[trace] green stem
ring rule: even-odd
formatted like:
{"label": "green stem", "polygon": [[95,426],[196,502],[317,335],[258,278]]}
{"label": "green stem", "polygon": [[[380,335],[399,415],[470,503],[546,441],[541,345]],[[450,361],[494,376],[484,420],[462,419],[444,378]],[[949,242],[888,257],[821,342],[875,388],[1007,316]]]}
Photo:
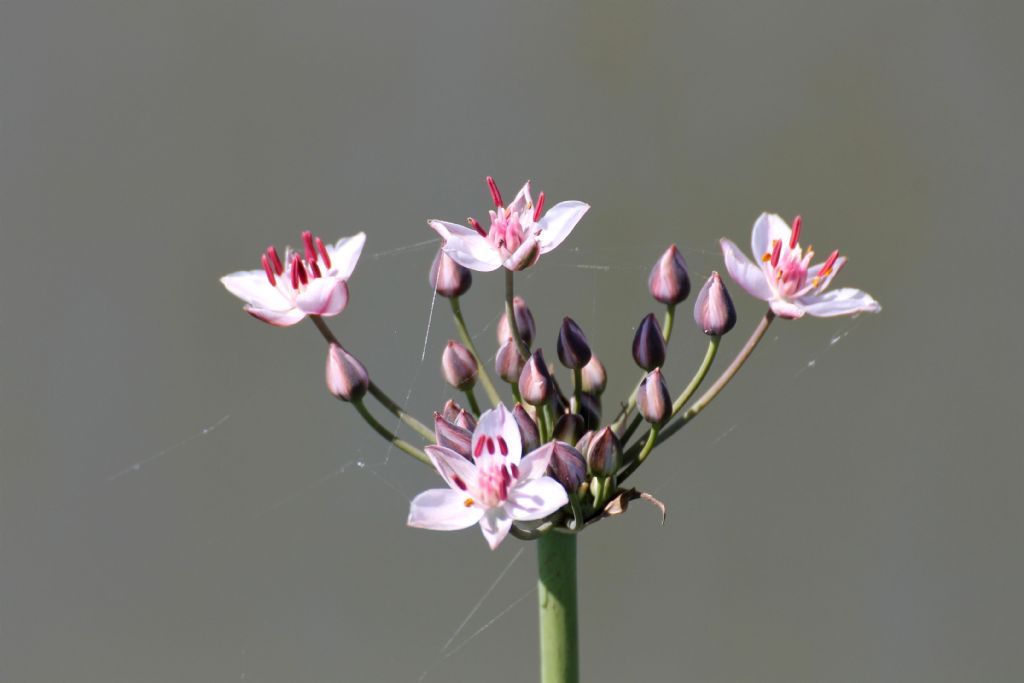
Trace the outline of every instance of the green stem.
{"label": "green stem", "polygon": [[464,320],[458,296],[449,298],[457,330],[463,344],[470,350],[477,362],[479,379],[492,404],[496,407],[501,403],[501,399],[493,383],[485,369]]}
{"label": "green stem", "polygon": [[710,339],[706,354],[697,372],[691,380],[689,384],[680,395],[673,404],[671,416],[675,416],[695,392],[705,378],[717,353],[721,338],[720,336],[714,335]]}
{"label": "green stem", "polygon": [[636,414],[631,423],[621,435],[620,440],[621,443],[627,443],[629,440],[643,421],[643,417],[639,414]]}
{"label": "green stem", "polygon": [[666,304],[666,311],[663,324],[663,336],[666,346],[669,342],[673,328],[674,314],[676,306],[675,304]]}
{"label": "green stem", "polygon": [[573,369],[574,393],[575,406],[570,407],[571,412],[577,413],[581,412],[582,398],[582,369]]}
{"label": "green stem", "polygon": [[541,676],[540,683],[579,683],[578,615],[577,594],[576,534],[549,533],[540,537],[537,542]]}
{"label": "green stem", "polygon": [[516,403],[522,403],[522,398],[516,383],[511,383],[510,385],[511,391]]}
{"label": "green stem", "polygon": [[472,387],[468,387],[463,390],[472,412],[474,416],[479,417],[481,413],[479,405]]}
{"label": "green stem", "polygon": [[619,475],[619,482],[623,481],[639,467],[656,445],[659,431],[659,426],[653,426],[649,431],[645,442],[641,450],[635,459],[629,462],[625,469],[622,470]]}
{"label": "green stem", "polygon": [[429,457],[422,451],[416,448],[403,440],[398,438],[373,417],[361,399],[352,402],[353,405],[366,422],[382,437],[401,450],[427,465],[433,467]]}
{"label": "green stem", "polygon": [[516,345],[523,358],[527,360],[530,358],[531,354],[529,347],[522,338],[517,323],[514,311],[514,274],[512,270],[505,269],[505,278],[506,288],[505,307],[510,330]]}

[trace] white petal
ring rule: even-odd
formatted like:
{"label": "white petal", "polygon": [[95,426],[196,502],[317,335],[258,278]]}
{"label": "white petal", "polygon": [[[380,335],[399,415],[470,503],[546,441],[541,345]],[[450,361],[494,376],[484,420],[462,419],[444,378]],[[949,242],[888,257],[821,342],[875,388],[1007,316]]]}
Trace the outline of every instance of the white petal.
{"label": "white petal", "polygon": [[844,315],[851,315],[863,312],[879,312],[881,308],[880,304],[872,297],[863,291],[852,288],[844,288],[817,295],[811,295],[801,298],[801,304],[807,314],[819,317],[830,317]]}
{"label": "white petal", "polygon": [[272,310],[249,305],[245,305],[244,310],[255,318],[276,326],[285,327],[293,325],[305,318],[307,315],[297,308],[293,307],[287,310],[283,311]]}
{"label": "white petal", "polygon": [[787,248],[791,233],[791,229],[783,219],[776,214],[762,213],[754,224],[752,232],[752,252],[755,259],[759,259],[763,254],[771,252],[773,240],[779,239]]}
{"label": "white petal", "polygon": [[521,481],[528,481],[537,479],[545,475],[552,457],[554,444],[548,443],[536,449],[529,454],[523,457],[519,464],[519,475],[518,479]]}
{"label": "white petal", "polygon": [[531,481],[525,482],[509,491],[509,496],[505,506],[512,519],[523,521],[541,519],[553,513],[568,503],[568,496],[563,486],[551,477],[544,477]]}
{"label": "white petal", "polygon": [[437,220],[432,220],[427,223],[439,234],[444,241],[443,249],[451,258],[464,267],[483,272],[490,272],[502,266],[502,257],[500,253],[489,241],[474,230],[460,225]]}
{"label": "white petal", "polygon": [[507,208],[512,212],[516,212],[528,219],[527,223],[532,221],[533,204],[530,192],[530,181],[528,180],[519,191],[511,203]]}
{"label": "white petal", "polygon": [[[519,464],[522,453],[522,441],[518,426],[513,416],[503,405],[499,404],[497,408],[486,411],[481,415],[472,437],[472,448],[474,456],[478,457],[489,456],[503,457],[506,463]],[[502,453],[500,438],[505,443],[507,453]],[[484,443],[480,446],[480,439],[485,439]]]}
{"label": "white petal", "polygon": [[350,237],[340,239],[335,245],[326,247],[331,260],[331,266],[326,275],[333,275],[345,280],[349,279],[360,257],[366,238],[365,233],[361,232]]}
{"label": "white petal", "polygon": [[481,530],[491,549],[496,549],[508,534],[512,524],[512,520],[502,508],[493,508],[486,511],[479,521]]}
{"label": "white petal", "polygon": [[803,307],[796,303],[781,299],[774,299],[769,302],[770,309],[779,317],[785,319],[799,319],[804,315],[805,311]]}
{"label": "white petal", "polygon": [[324,277],[311,280],[304,290],[296,296],[296,307],[305,313],[310,315],[331,316],[336,315],[346,308],[348,297],[348,289],[345,280],[337,277]]}
{"label": "white petal", "polygon": [[[440,446],[426,446],[424,450],[433,463],[438,472],[442,476],[452,489],[464,490],[475,496],[478,489],[478,475],[476,466],[454,451],[446,447]],[[465,489],[457,483],[456,476],[465,485]]]}
{"label": "white petal", "polygon": [[275,287],[270,284],[265,271],[261,270],[239,271],[223,276],[220,280],[227,290],[245,302],[257,308],[284,311],[293,307],[292,302]]}
{"label": "white petal", "polygon": [[577,201],[567,201],[554,205],[537,223],[535,229],[539,231],[538,238],[541,254],[547,253],[557,247],[567,238],[581,218],[591,208],[588,204]]}
{"label": "white petal", "polygon": [[411,502],[407,524],[412,527],[440,530],[455,530],[467,528],[480,521],[484,514],[484,509],[475,504],[465,505],[468,497],[465,493],[449,489],[430,489],[419,494]]}
{"label": "white petal", "polygon": [[535,264],[539,258],[540,253],[537,237],[531,234],[527,238],[511,256],[504,261],[503,265],[508,269],[514,271],[520,271]]}
{"label": "white petal", "polygon": [[743,289],[756,298],[766,301],[772,298],[773,293],[762,270],[747,258],[737,246],[730,240],[723,238],[719,241],[723,252],[726,268],[733,280],[739,284]]}

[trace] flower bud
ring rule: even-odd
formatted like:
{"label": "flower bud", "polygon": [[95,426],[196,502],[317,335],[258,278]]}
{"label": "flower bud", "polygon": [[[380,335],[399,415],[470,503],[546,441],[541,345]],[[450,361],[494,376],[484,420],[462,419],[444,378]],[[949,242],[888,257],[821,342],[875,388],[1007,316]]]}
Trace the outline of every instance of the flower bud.
{"label": "flower bud", "polygon": [[581,369],[590,361],[592,354],[589,344],[581,328],[570,317],[565,317],[559,331],[556,347],[558,356],[562,364],[571,369]]}
{"label": "flower bud", "polygon": [[457,417],[462,410],[462,409],[454,400],[448,399],[444,405],[441,414],[443,418],[449,422],[454,423]]}
{"label": "flower bud", "polygon": [[575,447],[581,454],[585,454],[587,451],[591,440],[595,433],[593,430],[588,431],[576,442]]}
{"label": "flower bud", "polygon": [[544,447],[552,447],[552,455],[549,464],[548,472],[570,492],[575,492],[586,477],[587,469],[586,462],[582,455],[572,445],[559,441],[554,441]]}
{"label": "flower bud", "polygon": [[456,262],[442,250],[439,250],[432,264],[428,278],[428,283],[440,296],[449,298],[460,296],[466,293],[472,284],[472,276],[470,270]]}
{"label": "flower bud", "polygon": [[600,399],[591,394],[583,393],[580,398],[580,404],[578,407],[578,411],[584,422],[586,429],[596,429],[600,422],[601,416],[601,406]]}
{"label": "flower bud", "polygon": [[478,367],[475,358],[467,348],[458,342],[450,339],[442,355],[442,369],[445,380],[453,387],[460,390],[465,390],[470,388],[475,384]]}
{"label": "flower bud", "polygon": [[590,361],[582,368],[581,373],[582,387],[583,391],[592,394],[596,396],[602,394],[606,386],[607,378],[605,368],[596,355],[592,355]]}
{"label": "flower bud", "polygon": [[461,408],[453,423],[457,426],[467,430],[471,433],[474,431],[477,425],[477,420],[469,413]]}
{"label": "flower bud", "polygon": [[466,458],[471,459],[472,432],[445,420],[443,416],[435,412],[434,416],[435,426],[435,436],[437,444],[452,450]]}
{"label": "flower bud", "polygon": [[326,365],[326,383],[329,391],[338,398],[345,401],[359,401],[366,393],[369,386],[369,376],[362,363],[336,343],[331,343],[328,350]]}
{"label": "flower bud", "polygon": [[712,272],[710,277],[699,292],[694,306],[694,318],[697,324],[705,334],[712,336],[720,336],[730,331],[735,325],[737,318],[734,306],[730,296],[718,272]]}
{"label": "flower bud", "polygon": [[558,417],[555,423],[552,436],[553,440],[563,441],[569,443],[575,443],[583,434],[585,430],[583,418],[579,415],[572,413],[564,413]]}
{"label": "flower bud", "polygon": [[537,424],[520,403],[516,403],[512,412],[514,418],[518,426],[522,440],[522,450],[524,455],[538,448],[540,444],[539,430]]}
{"label": "flower bud", "polygon": [[636,401],[638,410],[645,420],[653,424],[661,424],[671,413],[671,397],[662,375],[660,368],[655,368],[642,380],[637,392]]}
{"label": "flower bud", "polygon": [[674,305],[686,299],[691,288],[685,261],[674,243],[663,254],[654,265],[650,273],[648,283],[650,293],[655,300],[665,304]]}
{"label": "flower bud", "polygon": [[545,403],[548,398],[551,389],[552,379],[540,349],[537,349],[527,361],[519,378],[518,387],[523,401],[535,406],[539,406]]}
{"label": "flower bud", "polygon": [[521,374],[526,362],[522,357],[513,339],[510,336],[501,346],[495,358],[495,370],[499,377],[511,384],[517,382]]}
{"label": "flower bud", "polygon": [[632,351],[635,362],[642,368],[649,371],[664,364],[666,353],[664,339],[660,324],[653,313],[649,313],[642,320],[636,331],[633,342]]}
{"label": "flower bud", "polygon": [[[533,316],[522,297],[516,295],[513,300],[513,309],[520,336],[527,346],[531,346],[535,335],[535,324]],[[507,314],[503,313],[497,326],[497,343],[500,345],[513,335],[509,326]]]}
{"label": "flower bud", "polygon": [[594,433],[589,442],[586,452],[586,461],[590,472],[597,476],[610,476],[616,473],[620,465],[622,452],[620,442],[612,428],[607,426]]}

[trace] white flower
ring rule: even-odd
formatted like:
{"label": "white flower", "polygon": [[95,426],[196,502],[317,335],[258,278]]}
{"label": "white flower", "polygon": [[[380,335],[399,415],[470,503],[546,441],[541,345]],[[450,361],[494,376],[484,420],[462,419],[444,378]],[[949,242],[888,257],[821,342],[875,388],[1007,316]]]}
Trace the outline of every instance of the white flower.
{"label": "white flower", "polygon": [[518,426],[511,413],[501,405],[483,413],[472,437],[472,461],[444,446],[428,446],[424,449],[450,488],[428,490],[416,496],[411,503],[408,521],[408,526],[439,530],[460,530],[478,523],[491,549],[496,548],[507,535],[513,522],[542,519],[568,503],[568,496],[562,485],[546,474],[552,452],[551,448],[543,447],[521,458],[522,444]]}
{"label": "white flower", "polygon": [[246,302],[244,310],[255,317],[276,326],[292,326],[308,315],[330,316],[337,315],[346,307],[348,299],[347,280],[353,272],[365,242],[365,234],[361,232],[353,236],[341,239],[333,245],[327,245],[307,231],[302,234],[305,258],[288,248],[283,263],[272,245],[262,256],[263,270],[240,271],[223,276],[220,280],[230,292]]}
{"label": "white flower", "polygon": [[474,220],[470,219],[472,228],[435,219],[428,222],[444,241],[443,250],[460,265],[473,270],[488,272],[503,266],[510,270],[521,270],[536,263],[540,255],[550,252],[564,241],[591,206],[579,201],[561,202],[542,215],[545,193],[540,194],[535,205],[530,194],[530,182],[527,181],[509,206],[505,206],[492,178],[487,178],[496,209],[490,211],[491,228],[487,232]]}
{"label": "white flower", "polygon": [[880,311],[881,305],[867,293],[853,288],[844,288],[823,293],[847,261],[835,251],[822,263],[809,265],[814,253],[810,246],[805,253],[799,243],[801,220],[798,216],[792,229],[778,215],[763,213],[754,224],[752,234],[752,250],[757,264],[748,259],[732,241],[724,238],[720,241],[727,269],[732,278],[752,296],[768,302],[773,312],[782,318],[795,319],[807,314],[819,317],[828,317]]}

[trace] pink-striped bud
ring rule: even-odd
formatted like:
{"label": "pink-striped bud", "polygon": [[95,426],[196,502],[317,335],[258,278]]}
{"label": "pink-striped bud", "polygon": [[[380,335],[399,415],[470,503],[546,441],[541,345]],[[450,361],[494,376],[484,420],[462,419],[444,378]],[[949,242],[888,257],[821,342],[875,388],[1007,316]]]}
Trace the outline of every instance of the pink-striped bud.
{"label": "pink-striped bud", "polygon": [[465,410],[461,409],[455,419],[454,424],[459,427],[465,429],[471,433],[474,431],[477,425],[477,420],[469,413]]}
{"label": "pink-striped bud", "polygon": [[470,389],[475,383],[478,369],[475,357],[465,346],[453,340],[449,340],[442,356],[442,369],[445,380],[453,387],[460,390]]}
{"label": "pink-striped bud", "polygon": [[448,421],[441,415],[435,412],[434,416],[435,426],[435,436],[437,444],[450,449],[470,460],[471,458],[472,432]]}
{"label": "pink-striped bud", "polygon": [[501,346],[495,358],[495,370],[499,377],[508,383],[513,384],[517,382],[521,374],[526,362],[522,357],[517,347],[512,338],[508,338]]}
{"label": "pink-striped bud", "polygon": [[590,361],[582,368],[581,373],[582,387],[583,391],[597,396],[603,393],[606,386],[607,378],[605,369],[603,365],[596,355],[592,355]]}
{"label": "pink-striped bud", "polygon": [[539,348],[531,356],[526,363],[519,379],[518,385],[523,401],[535,406],[540,406],[546,402],[550,393],[552,382],[551,376],[543,357],[542,352]]}
{"label": "pink-striped bud", "polygon": [[442,417],[449,422],[454,423],[457,417],[462,410],[461,406],[453,400],[449,399],[445,403],[441,412]]}
{"label": "pink-striped bud", "polygon": [[428,279],[429,284],[440,296],[448,298],[457,297],[466,293],[472,284],[472,275],[469,269],[457,263],[442,250],[439,250],[432,264]]}
{"label": "pink-striped bud", "polygon": [[662,303],[672,305],[677,304],[686,299],[690,291],[691,286],[685,262],[677,247],[673,243],[663,254],[654,265],[649,276],[649,290],[653,298]]}
{"label": "pink-striped bud", "polygon": [[586,456],[586,462],[591,473],[597,476],[610,476],[616,473],[620,465],[622,452],[621,445],[613,429],[607,426],[593,434],[587,445]]}
{"label": "pink-striped bud", "polygon": [[660,368],[654,368],[641,382],[636,398],[637,409],[647,422],[654,424],[660,424],[671,414],[671,397],[662,375]]}
{"label": "pink-striped bud", "polygon": [[728,332],[734,327],[737,317],[733,303],[724,283],[717,272],[712,272],[711,276],[703,286],[696,299],[694,310],[694,319],[703,332],[710,336],[721,336]]}
{"label": "pink-striped bud", "polygon": [[561,441],[553,441],[543,447],[553,449],[549,464],[548,472],[565,487],[567,491],[575,492],[586,477],[587,469],[585,458],[574,447]]}
{"label": "pink-striped bud", "polygon": [[539,429],[536,423],[526,410],[520,403],[516,403],[513,409],[512,413],[520,432],[522,440],[522,449],[524,454],[527,454],[539,447],[540,443]]}
{"label": "pink-striped bud", "polygon": [[[534,319],[523,297],[515,296],[513,300],[513,309],[518,329],[521,337],[528,347],[532,345],[535,334],[535,324]],[[497,344],[502,344],[509,338],[513,337],[508,321],[507,314],[503,313],[497,326]]]}
{"label": "pink-striped bud", "polygon": [[328,389],[334,396],[345,401],[359,401],[366,393],[369,386],[369,377],[365,367],[353,356],[336,343],[331,343],[328,350],[325,376]]}

